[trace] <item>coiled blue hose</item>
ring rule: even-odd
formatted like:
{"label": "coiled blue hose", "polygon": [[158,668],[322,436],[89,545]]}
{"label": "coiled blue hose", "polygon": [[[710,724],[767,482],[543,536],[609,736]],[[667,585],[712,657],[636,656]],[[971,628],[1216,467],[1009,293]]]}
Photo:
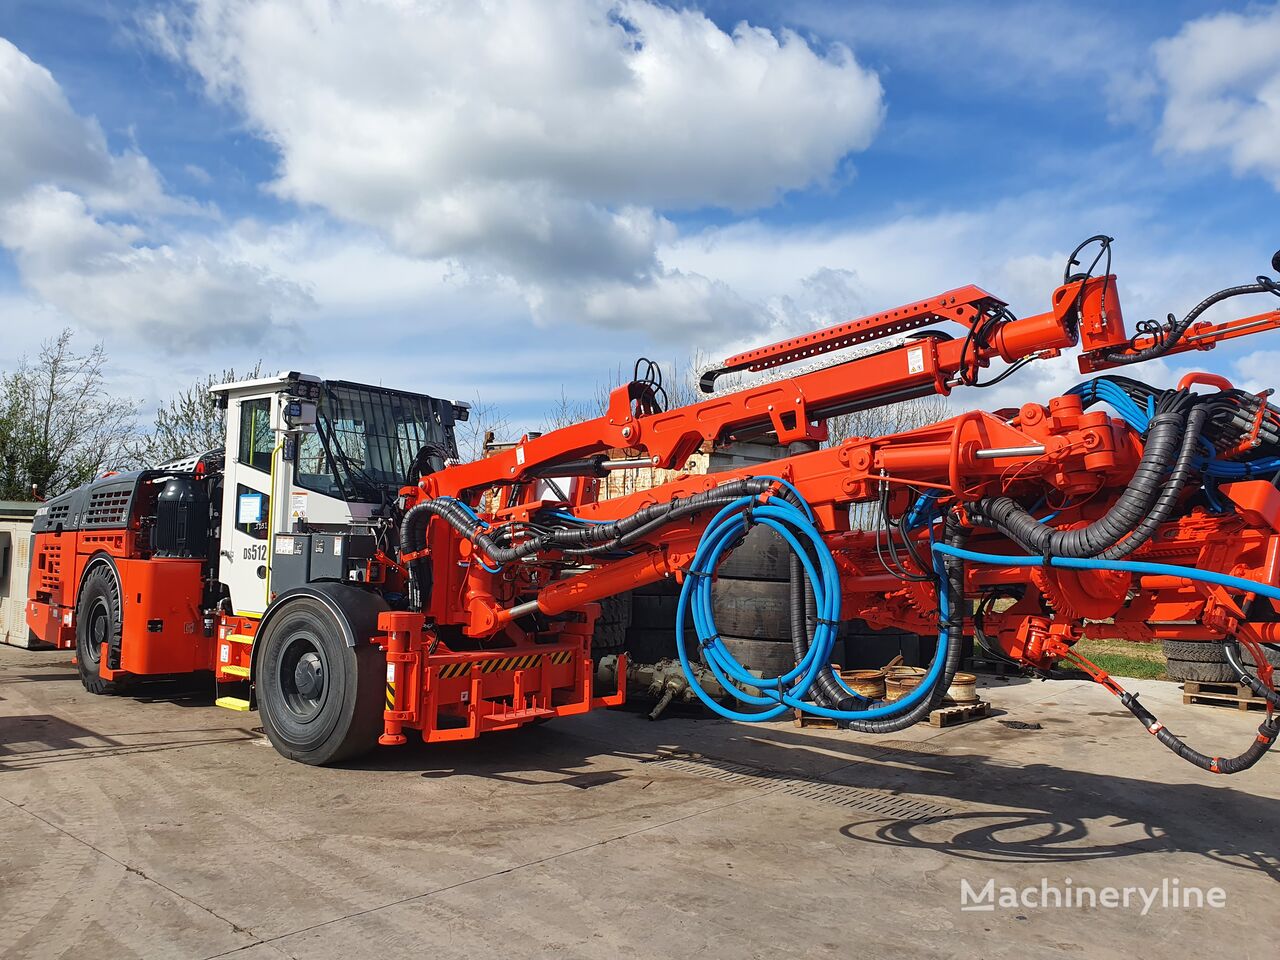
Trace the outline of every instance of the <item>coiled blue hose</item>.
{"label": "coiled blue hose", "polygon": [[[901,715],[931,694],[943,672],[949,641],[943,627],[932,663],[917,690],[892,703],[873,702],[844,687],[849,696],[867,704],[866,709],[840,711],[803,700],[816,678],[830,660],[840,619],[841,593],[838,569],[808,506],[787,483],[800,505],[775,496],[767,501],[745,496],[722,508],[705,529],[679,597],[676,619],[678,657],[690,687],[710,710],[728,719],[753,722],[773,720],[794,709],[835,720],[870,720]],[[725,552],[737,543],[751,521],[774,529],[797,555],[813,593],[818,622],[807,653],[792,669],[778,677],[762,678],[748,672],[730,653],[715,627],[712,599],[712,575]],[[690,612],[704,662],[722,686],[743,705],[760,709],[747,712],[722,705],[705,691],[694,674],[686,644],[684,627]],[[939,592],[942,623],[947,623],[946,591]],[[941,576],[942,559],[938,556],[935,564]],[[743,687],[756,688],[757,694],[748,693]],[[805,544],[817,560],[816,567]]]}

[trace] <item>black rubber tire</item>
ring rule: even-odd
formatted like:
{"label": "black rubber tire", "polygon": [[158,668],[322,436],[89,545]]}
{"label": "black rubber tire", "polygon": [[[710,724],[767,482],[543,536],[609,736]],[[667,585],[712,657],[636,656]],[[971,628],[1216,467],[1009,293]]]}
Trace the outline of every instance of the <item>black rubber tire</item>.
{"label": "black rubber tire", "polygon": [[669,596],[678,594],[679,586],[674,578],[670,577],[636,587],[631,593],[634,601],[642,597],[653,596]]}
{"label": "black rubber tire", "polygon": [[767,678],[778,677],[791,670],[795,665],[795,658],[790,644],[771,641],[740,637],[722,636],[723,641],[730,654],[748,670],[757,672]]}
{"label": "black rubber tire", "polygon": [[721,577],[712,585],[712,605],[717,630],[723,635],[763,639],[785,639],[790,643],[790,584],[786,582],[741,580]]}
{"label": "black rubber tire", "polygon": [[625,645],[626,634],[631,622],[633,602],[630,592],[600,600],[601,614],[595,624],[592,639],[592,649],[593,659],[622,652]]}
{"label": "black rubber tire", "polygon": [[790,578],[790,547],[776,531],[764,525],[757,525],[747,535],[742,543],[720,562],[716,572],[719,578],[787,582]]}
{"label": "black rubber tire", "polygon": [[625,649],[631,663],[655,663],[667,659],[677,658],[674,629],[668,627],[664,629],[633,628],[627,633]]}
{"label": "black rubber tire", "polygon": [[[790,671],[795,665],[794,653],[790,642],[782,642],[742,637],[722,636],[723,642],[730,653],[748,670],[759,672],[766,678],[777,678]],[[843,661],[843,643],[838,638],[832,648],[831,661],[838,666]]]}
{"label": "black rubber tire", "polygon": [[[729,579],[721,577],[713,584],[713,607],[717,628],[722,634],[746,637],[789,640],[790,622],[789,582]],[[673,629],[678,606],[678,595],[636,597],[631,624],[638,629]]]}
{"label": "black rubber tire", "polygon": [[1167,659],[1205,663],[1226,663],[1226,658],[1223,652],[1221,643],[1217,640],[1195,641],[1175,641],[1167,640],[1162,642],[1162,650]]}
{"label": "black rubber tire", "polygon": [[597,623],[616,624],[622,624],[624,628],[630,624],[631,620],[633,601],[630,592],[606,598],[600,602],[601,613]]}
{"label": "black rubber tire", "polygon": [[331,765],[359,756],[375,747],[381,729],[385,686],[385,653],[367,641],[348,647],[336,616],[324,602],[305,596],[290,600],[274,614],[255,642],[262,644],[255,679],[255,688],[262,724],[269,740],[282,756],[311,765]]}
{"label": "black rubber tire", "polygon": [[[1260,644],[1266,659],[1273,666],[1280,668],[1280,645],[1274,644]],[[1245,654],[1242,650],[1242,660],[1247,664],[1252,664],[1252,656]]]}
{"label": "black rubber tire", "polygon": [[604,623],[597,621],[592,638],[592,650],[593,658],[597,659],[601,657],[621,652],[626,644],[627,630],[623,623]]}
{"label": "black rubber tire", "polygon": [[119,642],[122,628],[122,610],[120,588],[115,571],[107,563],[99,562],[93,565],[82,581],[76,607],[76,659],[79,676],[86,691],[95,695],[115,695],[124,692],[124,684],[103,679],[99,674],[101,644]]}
{"label": "black rubber tire", "polygon": [[678,602],[678,595],[674,593],[667,595],[642,595],[633,598],[631,625],[632,629],[646,629],[650,630],[673,629]]}
{"label": "black rubber tire", "polygon": [[879,669],[900,655],[910,665],[924,665],[910,662],[920,658],[915,655],[926,641],[908,632],[892,629],[875,629],[862,620],[849,620],[841,624],[841,635],[844,641],[846,667],[852,669]]}
{"label": "black rubber tire", "polygon": [[1235,672],[1229,664],[1172,659],[1167,662],[1166,671],[1170,679],[1177,680],[1210,683],[1236,683],[1237,679]]}

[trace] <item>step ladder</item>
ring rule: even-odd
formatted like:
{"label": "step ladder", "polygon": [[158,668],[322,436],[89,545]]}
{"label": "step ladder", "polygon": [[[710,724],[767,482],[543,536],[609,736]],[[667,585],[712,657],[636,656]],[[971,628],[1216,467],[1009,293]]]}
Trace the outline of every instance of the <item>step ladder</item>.
{"label": "step ladder", "polygon": [[[249,667],[236,664],[217,664],[214,681],[218,687],[234,684],[238,685],[247,684],[251,672]],[[222,695],[215,699],[215,706],[239,712],[246,712],[250,710],[250,702],[248,698],[232,695]],[[231,633],[219,641],[251,648],[254,638],[248,635]],[[223,677],[237,678],[230,680],[219,679]]]}

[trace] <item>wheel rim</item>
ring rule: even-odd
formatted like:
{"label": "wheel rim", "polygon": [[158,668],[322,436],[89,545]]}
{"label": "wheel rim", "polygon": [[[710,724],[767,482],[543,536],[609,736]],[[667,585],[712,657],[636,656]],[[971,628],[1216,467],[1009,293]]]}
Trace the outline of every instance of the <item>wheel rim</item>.
{"label": "wheel rim", "polygon": [[304,722],[314,719],[321,711],[328,688],[328,665],[321,647],[313,635],[306,632],[300,632],[290,637],[284,645],[279,662],[278,678],[279,690],[283,703],[295,717]]}
{"label": "wheel rim", "polygon": [[100,662],[101,645],[110,641],[112,618],[110,609],[105,599],[99,597],[94,600],[89,610],[88,625],[86,632],[86,642],[87,648],[84,652],[85,659],[95,666]]}

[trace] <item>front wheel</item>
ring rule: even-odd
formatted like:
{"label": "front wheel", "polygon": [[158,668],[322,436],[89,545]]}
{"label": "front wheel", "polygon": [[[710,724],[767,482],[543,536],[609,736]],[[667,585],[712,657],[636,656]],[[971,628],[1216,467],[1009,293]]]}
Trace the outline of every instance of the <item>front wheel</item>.
{"label": "front wheel", "polygon": [[254,685],[263,726],[272,745],[285,757],[312,765],[332,765],[365,753],[375,745],[382,725],[382,704],[385,686],[385,653],[367,641],[348,647],[336,614],[324,603],[308,596],[291,600],[273,616],[257,639],[261,647]]}

